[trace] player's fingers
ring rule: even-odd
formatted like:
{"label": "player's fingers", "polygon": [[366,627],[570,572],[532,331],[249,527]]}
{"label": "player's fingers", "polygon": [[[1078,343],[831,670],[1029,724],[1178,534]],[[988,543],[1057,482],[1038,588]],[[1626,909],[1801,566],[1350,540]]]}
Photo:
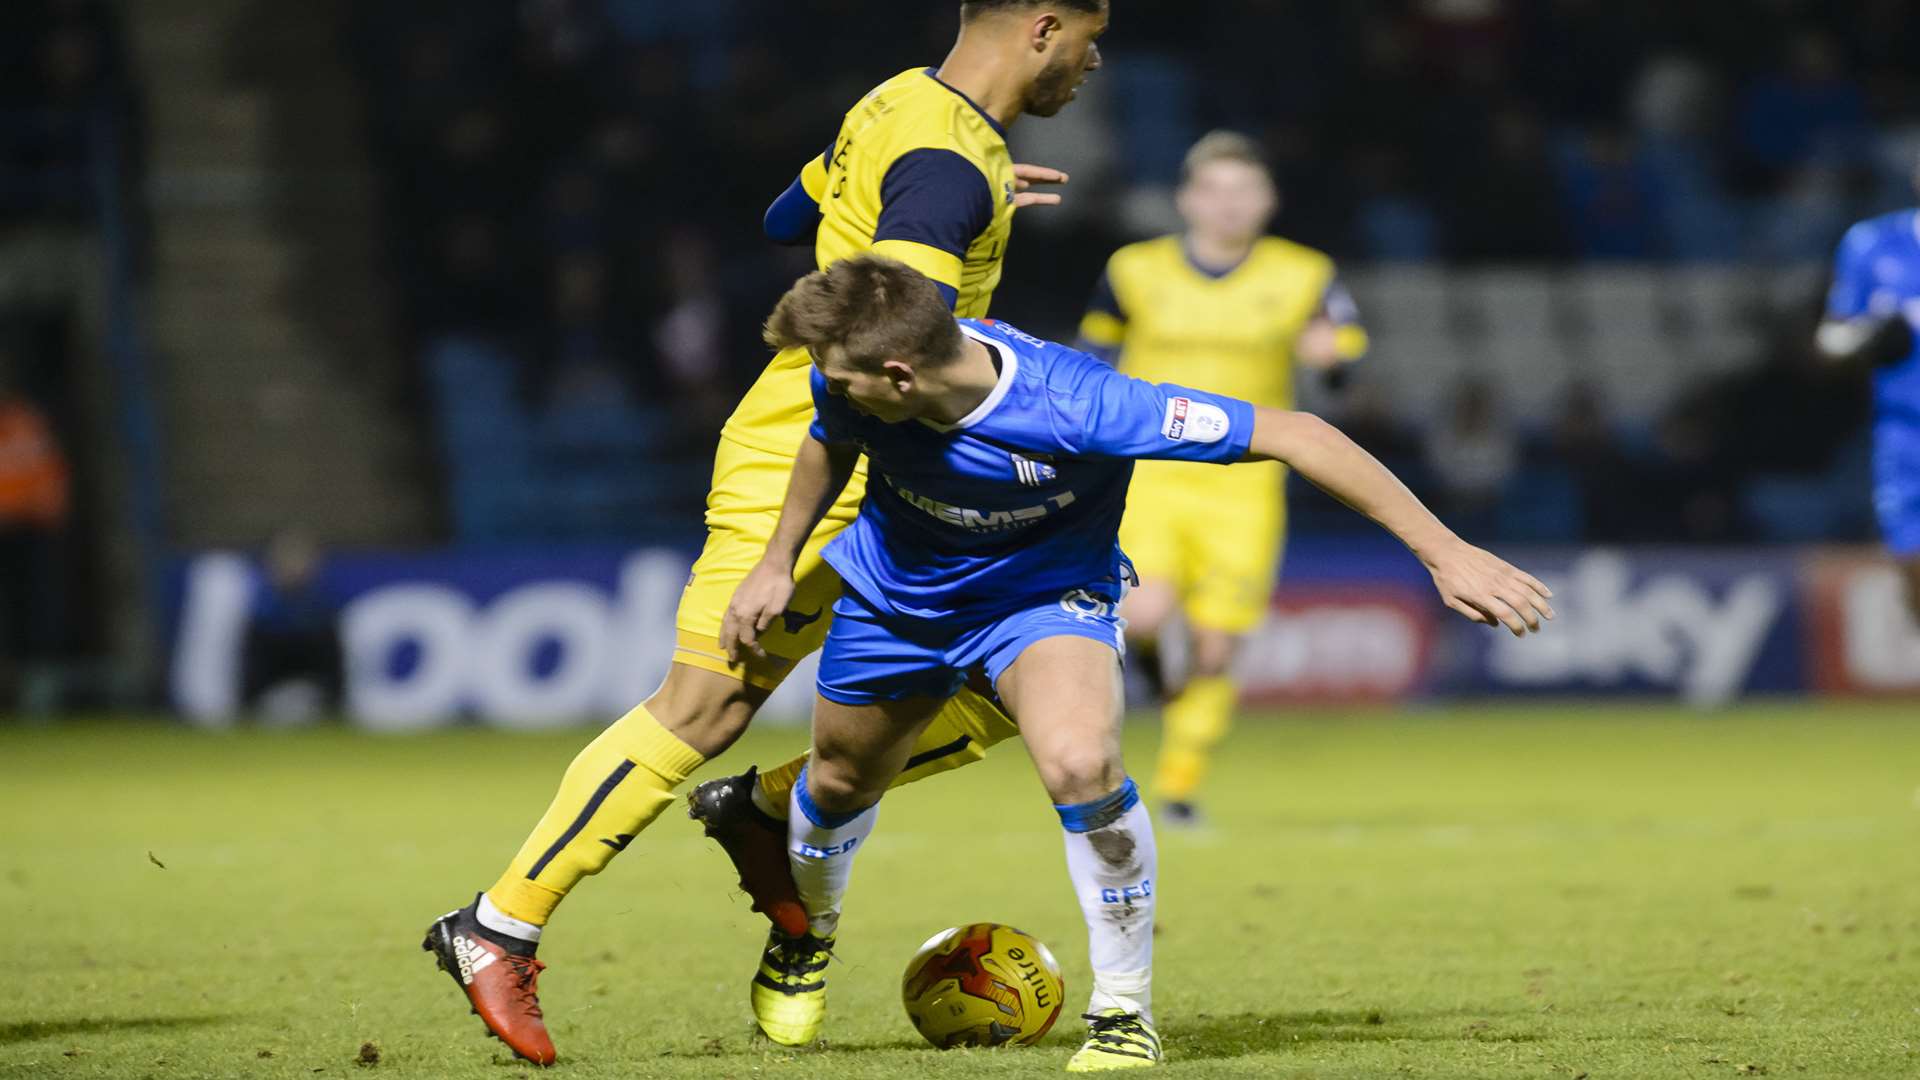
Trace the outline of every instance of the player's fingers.
{"label": "player's fingers", "polygon": [[1516,614],[1529,632],[1540,630],[1540,615],[1531,604],[1521,599],[1523,590],[1508,590],[1497,594],[1498,598]]}
{"label": "player's fingers", "polygon": [[1518,636],[1524,634],[1523,624],[1519,622],[1518,616],[1496,598],[1486,593],[1469,593],[1464,598],[1468,604],[1482,613],[1488,625],[1504,626]]}
{"label": "player's fingers", "polygon": [[1459,614],[1476,623],[1489,624],[1493,621],[1484,613],[1470,605],[1456,598],[1449,596],[1444,601],[1447,607]]}
{"label": "player's fingers", "polygon": [[1015,177],[1023,189],[1025,185],[1033,183],[1053,183],[1060,184],[1067,183],[1071,177],[1065,171],[1045,166],[1022,163],[1015,163],[1013,167]]}
{"label": "player's fingers", "polygon": [[1500,624],[1505,626],[1515,637],[1524,637],[1527,632],[1526,622],[1512,607],[1499,597],[1490,597],[1487,606],[1488,611]]}
{"label": "player's fingers", "polygon": [[730,605],[723,615],[722,625],[719,637],[719,644],[731,664],[739,662],[739,645],[737,629],[738,623],[734,609]]}
{"label": "player's fingers", "polygon": [[1029,192],[1014,195],[1013,206],[1018,209],[1034,206],[1047,206],[1060,205],[1063,199],[1059,194]]}
{"label": "player's fingers", "polygon": [[1519,594],[1525,599],[1527,603],[1545,619],[1550,620],[1554,619],[1557,613],[1542,593],[1523,580],[1522,584],[1528,586],[1519,590]]}
{"label": "player's fingers", "polygon": [[1550,598],[1553,594],[1551,589],[1535,577],[1525,572],[1516,569],[1515,571],[1521,579],[1541,597]]}

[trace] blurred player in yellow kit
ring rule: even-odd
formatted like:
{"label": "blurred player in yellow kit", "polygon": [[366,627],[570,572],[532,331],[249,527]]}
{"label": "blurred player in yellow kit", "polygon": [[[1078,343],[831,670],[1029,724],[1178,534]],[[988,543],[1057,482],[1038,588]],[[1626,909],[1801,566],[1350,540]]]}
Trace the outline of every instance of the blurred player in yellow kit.
{"label": "blurred player in yellow kit", "polygon": [[[707,514],[708,539],[678,608],[675,660],[661,689],[595,738],[571,763],[550,806],[495,885],[431,925],[423,945],[458,984],[492,1033],[527,1060],[549,1065],[556,1056],[537,998],[537,944],[551,913],[580,879],[599,872],[669,805],[690,773],[729,746],[798,661],[822,645],[842,583],[818,552],[857,515],[865,474],[858,475],[813,534],[799,562],[793,606],[760,636],[765,654],[732,664],[717,641],[734,589],[761,557],[778,520],[792,464],[812,421],[811,361],[804,349],[778,353],[721,432]],[[1011,162],[1004,129],[1022,115],[1053,116],[1100,61],[1095,40],[1107,27],[1107,0],[971,0],[961,4],[960,38],[940,67],[914,67],[877,86],[849,110],[831,144],[767,210],[766,230],[776,242],[813,244],[819,268],[868,250],[902,261],[932,279],[960,317],[983,317],[1000,274],[1015,208],[1059,199],[1025,190],[1033,183],[1063,182],[1065,174]],[[768,772],[707,781],[691,797],[692,811],[740,868],[743,886],[775,925],[752,989],[756,1018],[770,1037],[787,1044],[811,1042],[825,1011],[821,971],[831,942],[812,937],[787,865],[785,814],[804,757]],[[992,701],[970,692],[958,695],[929,727],[899,783],[979,760],[985,747],[1017,733]]]}
{"label": "blurred player in yellow kit", "polygon": [[[1186,158],[1177,201],[1185,232],[1129,245],[1113,254],[1081,326],[1082,345],[1112,358],[1125,374],[1155,382],[1172,381],[1273,408],[1292,408],[1296,365],[1331,373],[1366,352],[1367,336],[1327,254],[1265,233],[1279,206],[1279,192],[1256,143],[1233,132],[1215,132],[1198,141]],[[1212,750],[1228,730],[1239,692],[1231,668],[1238,644],[1264,617],[1275,582],[1285,528],[1284,467],[1277,462],[1226,470],[1169,461],[1141,461],[1132,480],[1120,541],[1142,580],[1124,603],[1130,644],[1156,673],[1158,647],[1179,614],[1184,616],[1186,674],[1165,701],[1163,742],[1153,786],[1168,825],[1197,822],[1196,796]]]}

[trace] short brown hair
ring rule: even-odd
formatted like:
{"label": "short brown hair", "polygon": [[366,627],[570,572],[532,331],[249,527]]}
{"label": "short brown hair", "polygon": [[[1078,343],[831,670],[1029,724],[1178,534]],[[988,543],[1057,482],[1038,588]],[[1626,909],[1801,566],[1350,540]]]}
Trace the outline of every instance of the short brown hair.
{"label": "short brown hair", "polygon": [[1183,161],[1180,179],[1182,184],[1189,182],[1197,171],[1206,165],[1221,161],[1232,161],[1259,167],[1273,180],[1273,171],[1260,144],[1252,138],[1241,133],[1222,129],[1207,133],[1190,148]]}
{"label": "short brown hair", "polygon": [[840,346],[857,369],[876,370],[887,360],[904,358],[933,367],[946,363],[960,355],[961,333],[947,302],[933,281],[903,262],[867,253],[835,262],[800,279],[779,302],[763,327],[763,339],[774,349],[804,347],[815,352],[827,346]]}
{"label": "short brown hair", "polygon": [[983,15],[1023,9],[1051,6],[1092,14],[1098,14],[1106,10],[1106,0],[1056,0],[1051,3],[1047,0],[967,0],[961,4],[961,17],[963,22],[969,22]]}

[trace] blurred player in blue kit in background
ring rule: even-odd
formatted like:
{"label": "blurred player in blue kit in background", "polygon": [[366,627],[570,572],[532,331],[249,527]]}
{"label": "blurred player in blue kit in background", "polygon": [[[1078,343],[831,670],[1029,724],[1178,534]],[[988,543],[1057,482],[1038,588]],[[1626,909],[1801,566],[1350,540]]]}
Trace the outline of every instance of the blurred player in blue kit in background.
{"label": "blurred player in blue kit in background", "polygon": [[[1816,335],[1817,350],[1830,360],[1872,367],[1874,402],[1873,439],[1873,499],[1884,541],[1903,574],[1910,613],[1920,623],[1920,348],[1916,348],[1915,322],[1920,322],[1920,208],[1907,208],[1864,220],[1848,230],[1838,247],[1825,318]],[[1920,189],[1920,166],[1916,166],[1914,181]]]}

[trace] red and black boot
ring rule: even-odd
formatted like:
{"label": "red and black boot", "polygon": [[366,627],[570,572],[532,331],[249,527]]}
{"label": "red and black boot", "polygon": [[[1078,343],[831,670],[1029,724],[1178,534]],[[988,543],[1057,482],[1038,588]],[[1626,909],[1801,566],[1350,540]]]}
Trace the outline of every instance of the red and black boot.
{"label": "red and black boot", "polygon": [[703,825],[706,833],[722,847],[737,870],[740,886],[752,900],[752,910],[765,914],[776,929],[791,938],[803,937],[810,932],[809,920],[792,878],[787,853],[787,825],[756,807],[751,796],[757,781],[757,769],[751,767],[746,773],[702,782],[688,796],[689,816]]}
{"label": "red and black boot", "polygon": [[421,948],[434,954],[439,967],[450,975],[469,1000],[472,1011],[482,1019],[490,1033],[507,1045],[517,1056],[542,1066],[553,1065],[557,1053],[547,1030],[537,996],[537,980],[545,965],[534,957],[535,943],[489,930],[477,920],[478,895],[474,903],[443,916],[429,927]]}

